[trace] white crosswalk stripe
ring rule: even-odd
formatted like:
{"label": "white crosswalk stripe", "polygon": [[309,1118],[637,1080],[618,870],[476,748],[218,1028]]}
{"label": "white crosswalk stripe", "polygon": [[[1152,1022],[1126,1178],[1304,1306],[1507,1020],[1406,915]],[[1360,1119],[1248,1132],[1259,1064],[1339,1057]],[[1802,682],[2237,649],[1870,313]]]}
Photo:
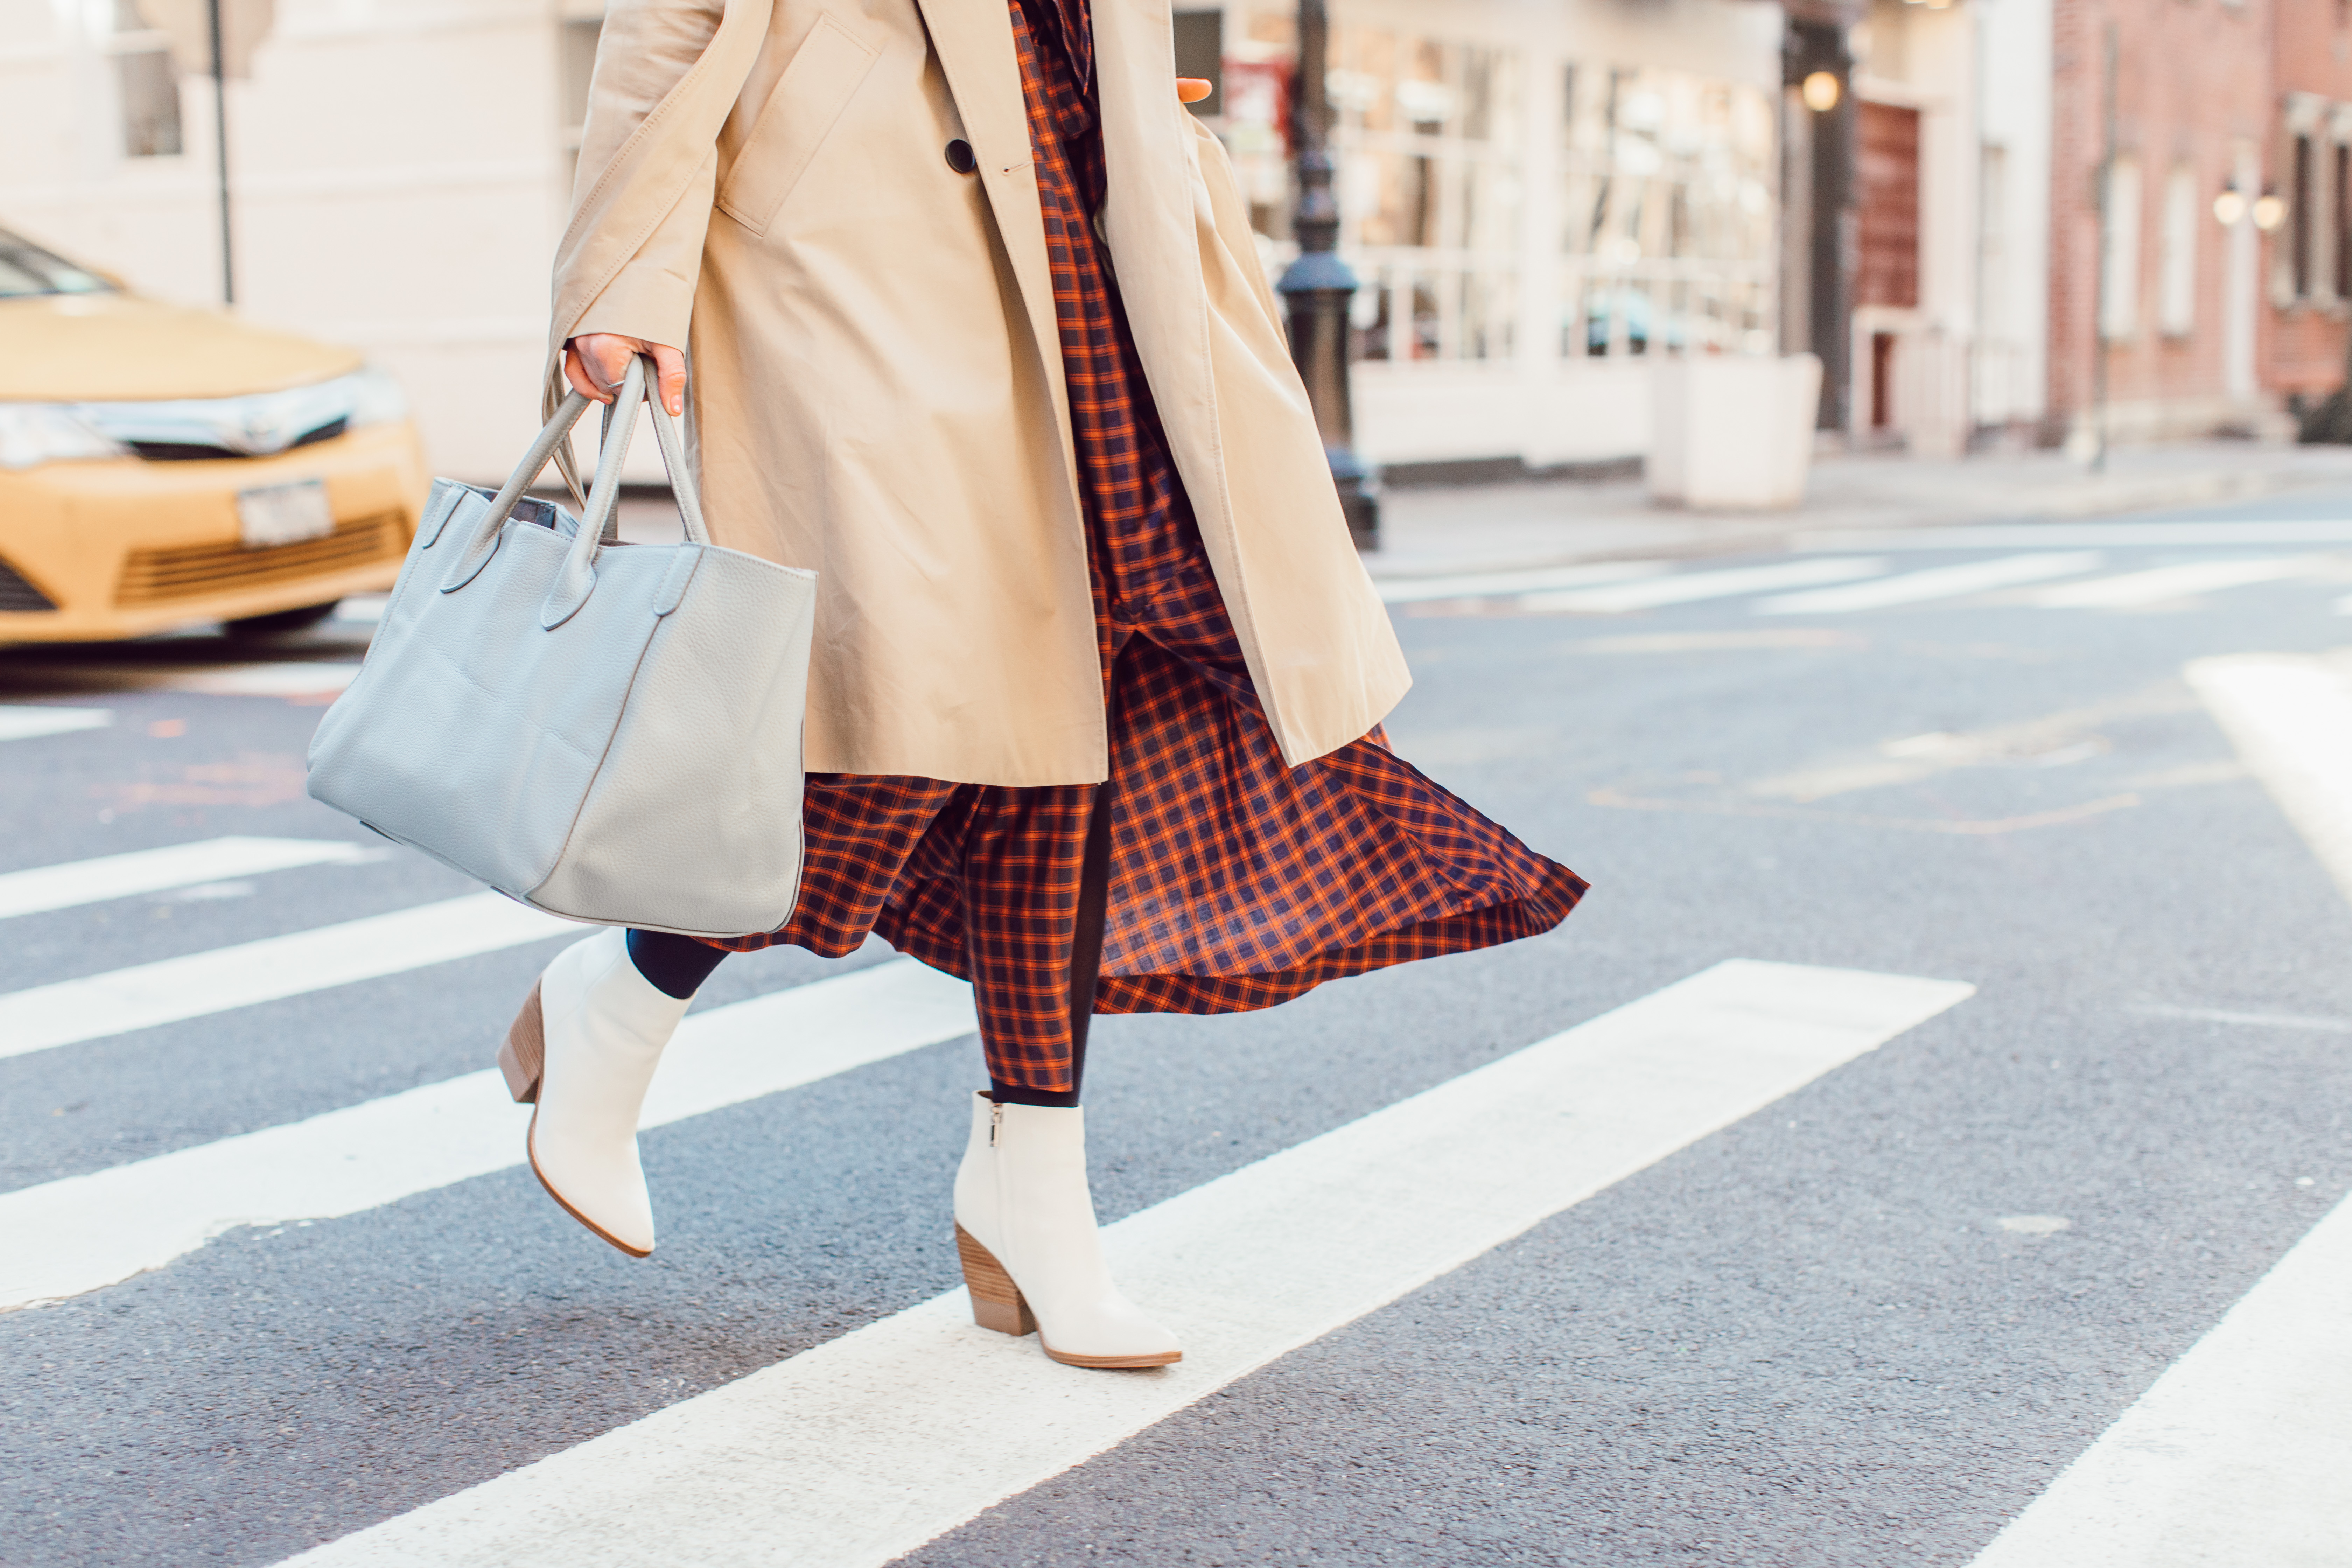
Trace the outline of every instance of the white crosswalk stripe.
{"label": "white crosswalk stripe", "polygon": [[1769,615],[1839,614],[1916,605],[1966,596],[2095,570],[2103,559],[2096,552],[2054,552],[2017,555],[1925,570],[1876,580],[1766,598],[1754,605],[1757,613]]}
{"label": "white crosswalk stripe", "polygon": [[219,667],[215,668],[159,671],[139,683],[165,690],[201,695],[324,699],[346,689],[362,667],[355,662],[291,661]]}
{"label": "white crosswalk stripe", "polygon": [[[287,1124],[0,1195],[0,1310],[88,1292],[167,1263],[231,1228],[343,1216],[521,1163],[529,1108],[512,1103],[495,1068]],[[970,987],[906,959],[688,1016],[666,1058],[647,1099],[643,1124],[650,1128],[765,1096],[975,1030]]]}
{"label": "white crosswalk stripe", "polygon": [[545,939],[584,928],[487,892],[312,930],[117,970],[0,995],[0,1058],[18,1056],[396,973]]}
{"label": "white crosswalk stripe", "polygon": [[2347,1478],[2352,1476],[2352,1339],[2343,1330],[2352,1320],[2352,1201],[2326,1217],[1978,1558],[1973,1568],[2168,1568],[2195,1564],[2334,1564],[2347,1562]]}
{"label": "white crosswalk stripe", "polygon": [[2334,661],[2307,656],[2242,655],[2196,660],[2186,668],[2185,677],[2220,721],[2235,746],[2345,891],[2352,898],[2352,676]]}
{"label": "white crosswalk stripe", "polygon": [[[2164,1568],[2198,1563],[2321,1564],[2352,1561],[2345,1479],[2352,1473],[2352,1200],[2330,1212],[1974,1561],[1974,1568]],[[2240,752],[2352,896],[2352,679],[2327,659],[2260,655],[2199,659],[2186,672]]]}
{"label": "white crosswalk stripe", "polygon": [[[1813,555],[1761,564],[1717,567],[1640,562],[1381,582],[1382,598],[1396,605],[1462,599],[1498,601],[1518,614],[1613,615],[1748,597],[1753,613],[1776,616],[1849,614],[1962,600],[2101,571],[2105,556],[2098,551],[2038,549],[1893,574],[1885,557]],[[2047,586],[2025,595],[2021,602],[2044,609],[2120,610],[2164,605],[2235,588],[2340,573],[2342,566],[2320,556],[2238,557],[2170,563]],[[2338,613],[2352,613],[2352,597],[2336,603]]]}
{"label": "white crosswalk stripe", "polygon": [[2217,591],[2293,577],[2309,570],[2309,563],[2301,557],[2230,559],[2168,565],[2046,589],[2033,596],[2033,604],[2048,608],[2137,608]]}
{"label": "white crosswalk stripe", "polygon": [[1062,1472],[1281,1355],[1352,1321],[1960,1002],[1974,988],[1954,983],[1736,960],[1126,1219],[1105,1232],[1115,1272],[1182,1334],[1186,1359],[1156,1373],[1113,1377],[1042,1362],[1034,1345],[973,1328],[959,1289],[611,1433],[291,1560],[306,1568],[591,1568],[656,1562],[877,1568],[993,1504]]}
{"label": "white crosswalk stripe", "polygon": [[1811,552],[1848,552],[1855,551],[1933,551],[1963,549],[2050,550],[2154,548],[2165,549],[2312,547],[2352,544],[2352,520],[2248,520],[2200,521],[2139,521],[2035,522],[1889,530],[1828,530],[1798,535],[1792,548]]}
{"label": "white crosswalk stripe", "polygon": [[[309,702],[327,702],[347,688],[362,668],[357,661],[314,659],[214,665],[181,664],[56,663],[44,667],[46,676],[74,690],[163,692],[179,695],[278,698]],[[0,709],[0,741],[104,726],[112,717],[104,710],[24,705]],[[12,723],[27,726],[21,735],[12,731]],[[79,721],[45,715],[85,715]]]}
{"label": "white crosswalk stripe", "polygon": [[1786,562],[1767,565],[1690,572],[1612,585],[1526,594],[1517,600],[1518,608],[1533,613],[1616,614],[1785,589],[1813,586],[1879,575],[1888,563],[1878,558],[1827,558]]}
{"label": "white crosswalk stripe", "polygon": [[388,857],[388,850],[345,841],[230,837],[0,874],[0,920],[307,866],[364,863]]}
{"label": "white crosswalk stripe", "polygon": [[1660,575],[1672,570],[1670,562],[1634,561],[1405,579],[1380,579],[1375,584],[1383,601],[1391,604],[1418,603],[1446,599],[1507,595],[1540,590],[1585,586]]}
{"label": "white crosswalk stripe", "polygon": [[37,705],[0,705],[0,742],[94,730],[110,726],[113,716],[110,710]]}

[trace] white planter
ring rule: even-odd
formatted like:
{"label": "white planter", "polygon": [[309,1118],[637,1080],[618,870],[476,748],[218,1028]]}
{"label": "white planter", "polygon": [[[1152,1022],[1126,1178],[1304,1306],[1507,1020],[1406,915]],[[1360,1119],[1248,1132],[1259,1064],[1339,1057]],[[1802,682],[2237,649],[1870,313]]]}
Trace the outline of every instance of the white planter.
{"label": "white planter", "polygon": [[1812,447],[1821,378],[1821,362],[1810,353],[1780,358],[1700,355],[1660,359],[1652,366],[1653,439],[1644,468],[1654,502],[1705,510],[1786,510],[1801,503]]}

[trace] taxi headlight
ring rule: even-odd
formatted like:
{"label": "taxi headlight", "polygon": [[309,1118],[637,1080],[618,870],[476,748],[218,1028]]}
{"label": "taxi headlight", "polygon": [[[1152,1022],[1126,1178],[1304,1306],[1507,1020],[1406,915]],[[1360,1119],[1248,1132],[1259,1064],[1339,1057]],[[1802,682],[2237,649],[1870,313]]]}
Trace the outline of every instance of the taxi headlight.
{"label": "taxi headlight", "polygon": [[350,410],[347,427],[353,428],[397,421],[407,416],[408,403],[398,383],[385,371],[371,365],[343,379],[341,384],[350,388]]}
{"label": "taxi headlight", "polygon": [[0,403],[0,469],[23,470],[51,461],[118,458],[126,454],[127,448],[100,432],[69,407],[52,405]]}

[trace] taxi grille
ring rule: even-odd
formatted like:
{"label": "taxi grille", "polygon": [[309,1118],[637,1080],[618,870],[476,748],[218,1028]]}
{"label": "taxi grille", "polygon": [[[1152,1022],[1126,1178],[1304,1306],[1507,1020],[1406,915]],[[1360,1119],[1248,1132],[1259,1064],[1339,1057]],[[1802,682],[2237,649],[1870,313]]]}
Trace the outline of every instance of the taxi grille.
{"label": "taxi grille", "polygon": [[341,521],[332,534],[291,544],[257,549],[232,542],[132,552],[126,559],[115,595],[117,604],[125,606],[153,604],[289,581],[400,556],[404,547],[400,513],[389,512]]}
{"label": "taxi grille", "polygon": [[5,560],[0,560],[0,613],[37,613],[54,611],[57,607],[54,602],[18,573]]}
{"label": "taxi grille", "polygon": [[[163,442],[132,438],[126,443],[140,458],[152,461],[245,459],[255,455],[215,445]],[[339,418],[298,437],[286,450],[315,444],[341,437],[348,431],[348,418]]]}

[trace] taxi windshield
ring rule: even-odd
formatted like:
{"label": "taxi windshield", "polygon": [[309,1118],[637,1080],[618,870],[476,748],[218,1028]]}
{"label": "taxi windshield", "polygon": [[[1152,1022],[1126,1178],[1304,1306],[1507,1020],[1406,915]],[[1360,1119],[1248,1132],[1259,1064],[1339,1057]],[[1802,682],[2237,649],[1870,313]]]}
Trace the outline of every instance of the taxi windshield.
{"label": "taxi windshield", "polygon": [[5,230],[0,230],[0,299],[48,295],[112,292],[114,286],[101,276],[77,266]]}

